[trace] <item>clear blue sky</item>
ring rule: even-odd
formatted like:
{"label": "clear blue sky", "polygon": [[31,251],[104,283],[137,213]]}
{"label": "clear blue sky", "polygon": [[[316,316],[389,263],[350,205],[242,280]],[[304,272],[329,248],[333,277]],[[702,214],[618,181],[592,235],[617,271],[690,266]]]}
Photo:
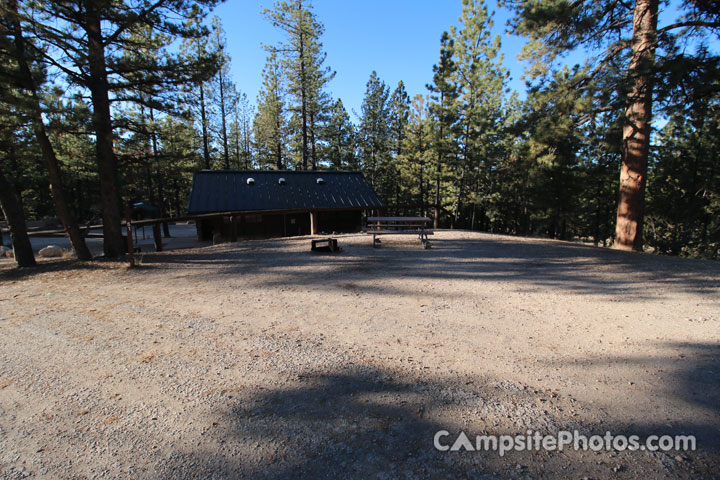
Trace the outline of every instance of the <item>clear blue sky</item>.
{"label": "clear blue sky", "polygon": [[[399,80],[403,81],[410,96],[427,93],[425,85],[432,81],[432,67],[438,60],[441,33],[457,22],[461,12],[461,0],[314,0],[314,12],[326,28],[322,40],[327,57],[326,62],[337,74],[327,88],[334,98],[341,98],[347,110],[359,113],[367,82],[372,71],[376,70],[380,78],[393,89]],[[262,82],[261,73],[267,55],[260,43],[273,44],[282,39],[282,33],[261,15],[264,8],[272,8],[272,0],[229,0],[216,9],[215,14],[221,18],[226,32],[234,79],[239,87],[254,104]],[[525,84],[520,80],[524,67],[515,59],[524,41],[504,34],[507,14],[496,9],[494,32],[501,34],[505,63],[513,78],[510,87],[523,93]],[[488,2],[492,9],[495,2]]]}

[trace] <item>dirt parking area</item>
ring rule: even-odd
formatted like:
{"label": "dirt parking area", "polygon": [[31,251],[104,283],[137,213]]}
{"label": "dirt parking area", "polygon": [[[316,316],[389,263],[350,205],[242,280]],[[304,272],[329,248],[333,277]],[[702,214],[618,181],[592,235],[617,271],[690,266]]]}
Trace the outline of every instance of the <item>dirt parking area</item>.
{"label": "dirt parking area", "polygon": [[[255,241],[145,255],[139,268],[108,262],[81,263],[63,260],[32,270],[0,269],[0,478],[542,478],[717,478],[720,467],[720,268],[718,263],[626,253],[570,243],[465,232],[438,232],[429,251],[410,237],[383,237],[383,248],[373,249],[368,236],[339,236],[341,254],[311,254],[309,237]],[[476,435],[524,435],[529,431],[550,434],[575,430],[584,435],[695,435],[697,451],[513,451],[501,456],[491,451],[439,451],[433,446],[436,431],[448,431],[442,442],[452,444],[461,430],[474,440]]]}

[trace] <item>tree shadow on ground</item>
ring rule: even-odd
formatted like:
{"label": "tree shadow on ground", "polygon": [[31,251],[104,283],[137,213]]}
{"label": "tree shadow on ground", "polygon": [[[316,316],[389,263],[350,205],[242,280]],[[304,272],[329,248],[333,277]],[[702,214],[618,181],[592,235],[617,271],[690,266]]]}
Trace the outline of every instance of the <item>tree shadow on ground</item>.
{"label": "tree shadow on ground", "polygon": [[[405,278],[432,281],[444,280],[514,282],[522,289],[553,288],[580,294],[613,296],[615,301],[645,301],[659,298],[669,292],[717,295],[720,291],[720,275],[717,262],[683,259],[625,252],[565,242],[486,235],[462,239],[434,238],[432,250],[424,250],[414,241],[387,241],[382,248],[373,249],[369,243],[340,243],[345,249],[341,254],[319,255],[310,253],[308,239],[290,239],[251,241],[173,254],[148,254],[143,261],[153,268],[195,268],[200,276],[210,271],[221,277],[273,272],[272,280],[263,280],[267,287],[287,286],[324,287],[346,281],[368,281]],[[381,284],[369,289],[383,294],[408,293],[400,288]]]}
{"label": "tree shadow on ground", "polygon": [[42,274],[58,272],[85,271],[99,270],[105,267],[109,261],[97,260],[91,262],[79,261],[73,258],[68,259],[55,259],[48,261],[40,261],[36,266],[32,267],[18,268],[14,264],[0,267],[0,282],[7,281],[16,281]]}
{"label": "tree shadow on ground", "polygon": [[[215,478],[362,478],[582,478],[671,478],[712,477],[720,464],[720,453],[709,440],[718,441],[717,421],[707,418],[688,423],[678,422],[670,429],[663,422],[639,421],[631,425],[620,423],[613,418],[613,412],[595,412],[595,420],[579,419],[568,414],[568,410],[587,411],[595,407],[574,403],[562,394],[517,383],[489,378],[435,378],[421,373],[393,371],[372,366],[348,366],[339,372],[308,372],[282,386],[261,388],[239,394],[239,398],[231,399],[211,434],[214,447],[193,453],[174,453],[158,470],[166,478],[198,477]],[[474,441],[475,435],[524,435],[530,430],[552,435],[560,430],[577,430],[584,435],[624,434],[640,436],[674,434],[698,435],[700,452],[652,452],[512,451],[502,457],[492,451],[440,452],[433,447],[434,435],[442,429],[451,433],[441,440],[450,446],[462,430]],[[717,367],[717,346],[696,346],[699,352],[709,352],[714,358],[708,363],[699,362],[672,378],[676,389],[701,389],[704,382],[718,379],[710,369]],[[716,387],[688,408],[710,408],[716,412],[720,401]]]}
{"label": "tree shadow on ground", "polygon": [[667,418],[657,411],[655,421],[618,425],[617,428],[646,437],[650,435],[695,435],[699,449],[715,451],[720,454],[720,345],[709,343],[682,343],[672,342],[661,344],[665,355],[660,357],[648,356],[615,357],[574,360],[572,365],[583,365],[590,374],[596,371],[611,371],[620,364],[632,366],[634,371],[640,373],[653,374],[654,381],[648,385],[651,395],[644,407],[638,407],[653,416],[652,404],[660,399],[677,407]]}

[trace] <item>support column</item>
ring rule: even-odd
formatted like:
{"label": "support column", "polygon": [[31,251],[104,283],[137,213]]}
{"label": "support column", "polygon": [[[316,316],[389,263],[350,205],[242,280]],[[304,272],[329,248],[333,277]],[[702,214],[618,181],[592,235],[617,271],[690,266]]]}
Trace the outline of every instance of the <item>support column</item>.
{"label": "support column", "polygon": [[310,214],[310,231],[311,235],[317,235],[318,231],[317,214],[317,212],[311,211]]}

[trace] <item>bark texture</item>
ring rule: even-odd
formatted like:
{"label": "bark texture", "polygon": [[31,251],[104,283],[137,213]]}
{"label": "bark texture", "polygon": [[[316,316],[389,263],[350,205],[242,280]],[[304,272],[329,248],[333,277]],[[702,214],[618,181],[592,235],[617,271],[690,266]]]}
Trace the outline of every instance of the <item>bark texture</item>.
{"label": "bark texture", "polygon": [[626,114],[625,124],[623,130],[623,158],[621,168],[619,197],[617,214],[615,248],[623,250],[632,250],[641,251],[643,243],[642,234],[643,227],[644,201],[651,131],[653,76],[652,70],[655,54],[657,30],[658,0],[636,0],[633,22],[632,56],[629,70],[630,78],[633,83]]}
{"label": "bark texture", "polygon": [[124,249],[121,226],[121,215],[119,193],[117,186],[117,170],[116,159],[113,147],[113,137],[110,107],[108,77],[105,56],[105,46],[101,28],[101,19],[93,0],[85,0],[85,30],[88,36],[89,87],[93,105],[93,114],[92,118],[93,128],[96,134],[96,147],[97,161],[100,184],[100,194],[103,213],[103,234],[104,242],[103,247],[105,256],[109,258],[118,258],[124,253]]}
{"label": "bark texture", "polygon": [[28,236],[24,213],[20,202],[15,193],[15,188],[0,170],[0,206],[8,223],[12,242],[15,260],[19,267],[30,267],[36,265],[33,250]]}

